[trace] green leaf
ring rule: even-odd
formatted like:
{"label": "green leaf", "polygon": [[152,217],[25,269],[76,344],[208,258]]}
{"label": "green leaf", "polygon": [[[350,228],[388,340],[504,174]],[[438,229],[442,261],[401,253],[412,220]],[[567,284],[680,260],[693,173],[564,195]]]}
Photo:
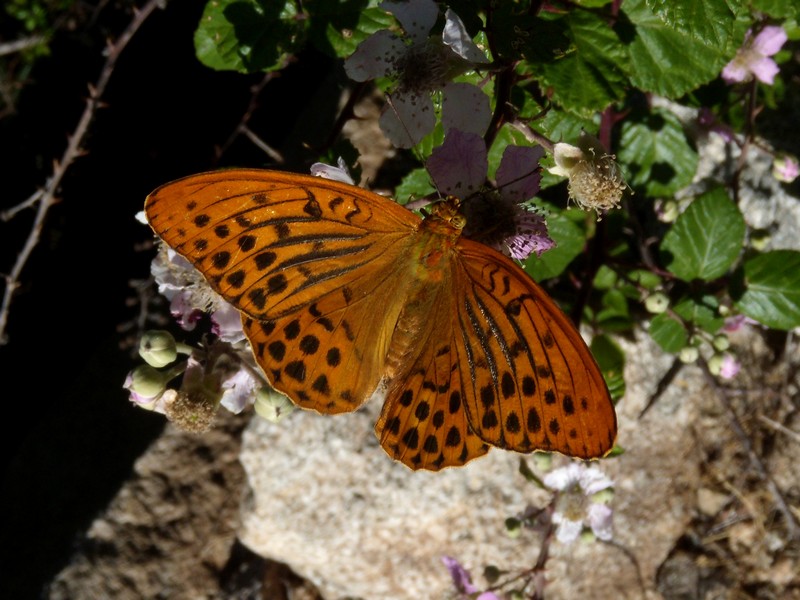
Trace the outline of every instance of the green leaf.
{"label": "green leaf", "polygon": [[735,306],[745,315],[775,329],[787,330],[800,326],[800,252],[792,250],[777,250],[758,255],[745,261],[743,267],[744,292],[739,294],[734,292]]}
{"label": "green leaf", "polygon": [[679,320],[665,312],[658,315],[652,319],[648,332],[652,338],[665,352],[672,353],[676,353],[686,346],[688,339],[688,332]]}
{"label": "green leaf", "polygon": [[608,290],[615,286],[619,278],[616,272],[607,265],[603,264],[599,268],[595,276],[593,287],[598,290]]}
{"label": "green leaf", "polygon": [[624,97],[627,81],[625,73],[629,59],[626,50],[615,33],[603,18],[587,11],[572,11],[563,20],[571,45],[565,54],[556,60],[542,63],[538,72],[543,85],[552,88],[552,100],[566,109],[580,115],[587,116]]}
{"label": "green leaf", "polygon": [[594,336],[590,345],[590,349],[598,364],[605,379],[614,402],[618,401],[625,394],[625,382],[624,377],[625,355],[621,348],[609,337],[605,335]]}
{"label": "green leaf", "polygon": [[631,328],[631,321],[629,307],[627,299],[621,290],[610,290],[603,294],[601,299],[602,307],[593,318],[594,322],[601,326],[604,331],[625,331]]}
{"label": "green leaf", "polygon": [[628,274],[628,278],[633,282],[638,283],[648,290],[653,290],[662,284],[662,278],[656,274],[646,270],[641,269],[632,271]]}
{"label": "green leaf", "polygon": [[378,8],[376,0],[324,0],[326,1],[310,2],[304,5],[310,14],[309,39],[318,49],[330,55],[344,58],[351,55],[360,43],[377,31],[390,28],[396,24],[394,17],[383,9]]}
{"label": "green leaf", "polygon": [[[629,47],[632,83],[640,89],[673,98],[678,97],[717,77],[723,67],[732,57],[741,41],[741,26],[737,24],[735,14],[724,0],[627,0],[623,3],[622,10],[635,28],[635,34]],[[658,14],[652,11],[648,4],[657,6]]]}
{"label": "green leaf", "polygon": [[536,281],[540,281],[558,276],[562,273],[573,259],[581,253],[586,243],[584,232],[574,223],[568,219],[559,211],[552,209],[547,217],[547,223],[550,236],[557,243],[556,247],[546,252],[539,258],[534,254],[525,261],[523,267]]}
{"label": "green leaf", "polygon": [[710,295],[705,295],[699,298],[687,297],[674,306],[673,311],[687,322],[693,323],[698,327],[710,333],[716,333],[724,325],[724,320],[718,313],[719,303],[715,297]]}
{"label": "green leaf", "polygon": [[207,3],[194,37],[196,55],[203,64],[215,70],[231,70],[245,73],[274,70],[284,67],[284,58],[295,50],[304,34],[304,20],[297,19],[294,2],[276,2],[269,0],[214,0]]}
{"label": "green leaf", "polygon": [[685,212],[681,214],[664,237],[661,247],[661,252],[667,268],[678,277],[686,281],[696,279],[711,280],[723,275],[738,257],[743,245],[745,232],[745,224],[739,209],[731,201],[723,189],[716,188],[695,199]]}
{"label": "green leaf", "polygon": [[691,183],[697,168],[698,157],[696,152],[689,144],[682,126],[676,117],[667,111],[656,110],[643,122],[628,120],[623,124],[618,159],[625,167],[631,177],[629,182],[634,188],[644,189],[648,196],[669,196]]}
{"label": "green leaf", "polygon": [[797,3],[797,0],[752,0],[752,4],[753,8],[766,14],[774,18],[779,18],[796,19],[800,14],[800,4]]}
{"label": "green leaf", "polygon": [[400,185],[395,188],[395,198],[399,204],[404,205],[413,200],[430,195],[436,191],[431,182],[431,178],[426,169],[422,168],[418,168],[413,170],[404,177]]}

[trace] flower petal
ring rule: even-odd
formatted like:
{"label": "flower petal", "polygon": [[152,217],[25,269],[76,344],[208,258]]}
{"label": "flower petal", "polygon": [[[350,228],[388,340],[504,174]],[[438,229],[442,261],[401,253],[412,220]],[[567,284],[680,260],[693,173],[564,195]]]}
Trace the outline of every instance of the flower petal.
{"label": "flower petal", "polygon": [[319,177],[354,185],[356,185],[343,159],[339,157],[338,162],[338,166],[334,166],[318,162],[311,165],[310,170],[311,174]]}
{"label": "flower petal", "polygon": [[448,8],[445,14],[446,20],[445,26],[443,32],[443,42],[453,50],[456,54],[473,63],[486,64],[490,62],[483,51],[474,43],[461,20],[455,12]]}
{"label": "flower petal", "polygon": [[389,75],[395,71],[395,65],[400,57],[407,51],[407,47],[399,37],[388,30],[381,30],[376,32],[360,44],[354,53],[344,61],[344,68],[349,78],[361,82]]}
{"label": "flower petal", "polygon": [[237,343],[245,339],[241,318],[241,313],[230,304],[224,302],[219,309],[211,313],[212,327],[212,332],[223,341],[233,344]]}
{"label": "flower petal", "polygon": [[399,148],[410,148],[417,144],[434,128],[436,121],[433,104],[429,96],[395,94],[386,105],[379,120],[380,127],[392,144]]}
{"label": "flower petal", "polygon": [[608,541],[612,539],[612,509],[605,504],[593,503],[588,507],[588,521],[591,528],[597,538],[601,540]]}
{"label": "flower petal", "polygon": [[259,383],[250,373],[246,368],[242,367],[233,375],[222,382],[223,395],[220,401],[221,405],[234,414],[240,413],[248,404],[253,402],[255,398],[255,392]]}
{"label": "flower petal", "polygon": [[513,258],[524,261],[535,251],[539,257],[544,252],[556,246],[555,241],[550,238],[547,229],[545,219],[537,213],[520,207],[521,213],[515,217],[518,234],[505,239],[505,243],[508,248],[508,254]]}
{"label": "flower petal", "polygon": [[580,480],[581,470],[579,463],[570,463],[567,466],[555,469],[546,475],[543,479],[544,484],[551,489],[563,491],[575,484]]}
{"label": "flower petal", "polygon": [[533,197],[539,190],[541,175],[538,168],[539,160],[544,156],[544,149],[539,146],[533,147],[507,146],[504,152],[496,174],[496,184],[502,196],[514,200],[517,204]]}
{"label": "flower petal", "polygon": [[488,167],[488,161],[485,143],[482,137],[474,133],[464,132],[457,129],[451,129],[447,134],[442,145],[434,149],[427,162],[427,168],[438,190],[442,193],[456,196],[463,199],[479,189],[484,184]]}
{"label": "flower petal", "polygon": [[560,516],[559,513],[554,513],[554,522],[558,520],[558,526],[556,532],[556,537],[560,542],[568,544],[576,540],[582,532],[583,527],[583,523],[579,521],[573,521],[562,516],[559,520],[555,518]]}
{"label": "flower petal", "polygon": [[613,484],[612,480],[596,467],[588,467],[580,474],[580,485],[586,496],[591,496],[596,493],[612,486]]}
{"label": "flower petal", "polygon": [[752,49],[764,56],[772,56],[777,53],[786,42],[788,38],[786,33],[782,27],[778,26],[767,26],[756,36],[752,42]]}
{"label": "flower petal", "polygon": [[452,129],[473,133],[481,136],[485,133],[491,120],[492,115],[488,96],[476,86],[468,83],[448,83],[443,89],[442,123],[446,132]]}
{"label": "flower petal", "polygon": [[726,353],[723,357],[723,359],[719,375],[724,379],[732,379],[739,373],[741,366],[739,362],[730,354]]}
{"label": "flower petal", "polygon": [[479,591],[477,587],[472,584],[470,575],[467,571],[455,558],[448,556],[442,556],[442,561],[450,573],[454,585],[459,592],[471,594]]}
{"label": "flower petal", "polygon": [[765,57],[751,61],[749,66],[751,71],[756,78],[763,83],[770,85],[773,84],[775,75],[779,72],[779,66],[770,58]]}
{"label": "flower petal", "polygon": [[394,15],[410,38],[416,43],[421,43],[427,38],[438,17],[439,11],[438,5],[432,0],[410,0],[406,2],[398,2],[386,0],[379,5],[380,8],[389,12]]}

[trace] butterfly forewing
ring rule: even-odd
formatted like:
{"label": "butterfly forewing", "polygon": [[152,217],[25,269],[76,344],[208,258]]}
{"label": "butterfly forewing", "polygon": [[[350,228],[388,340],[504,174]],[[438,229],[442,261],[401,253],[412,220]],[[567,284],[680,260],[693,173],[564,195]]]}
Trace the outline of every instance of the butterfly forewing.
{"label": "butterfly forewing", "polygon": [[206,277],[214,289],[240,310],[257,319],[278,317],[310,304],[333,289],[362,296],[370,292],[361,288],[376,271],[375,260],[391,264],[402,250],[402,240],[414,230],[419,218],[396,204],[364,190],[324,179],[258,170],[232,170],[207,173],[185,178],[158,188],[146,200],[146,212],[150,225],[165,242],[192,262]]}

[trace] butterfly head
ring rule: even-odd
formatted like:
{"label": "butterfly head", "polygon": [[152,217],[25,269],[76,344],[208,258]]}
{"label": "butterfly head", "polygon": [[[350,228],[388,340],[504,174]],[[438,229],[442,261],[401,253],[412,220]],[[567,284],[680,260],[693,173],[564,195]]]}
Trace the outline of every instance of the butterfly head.
{"label": "butterfly head", "polygon": [[465,227],[467,220],[465,216],[460,212],[461,204],[461,200],[453,195],[448,197],[434,204],[430,211],[429,218],[434,221],[445,223],[454,228],[460,231]]}

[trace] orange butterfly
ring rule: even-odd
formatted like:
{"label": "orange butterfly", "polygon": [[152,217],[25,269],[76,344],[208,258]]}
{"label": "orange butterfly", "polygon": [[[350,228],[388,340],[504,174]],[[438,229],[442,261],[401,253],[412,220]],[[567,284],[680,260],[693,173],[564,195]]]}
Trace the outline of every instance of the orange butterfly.
{"label": "orange butterfly", "polygon": [[154,232],[201,271],[212,287],[242,313],[242,322],[256,359],[272,385],[300,407],[330,414],[356,410],[373,395],[385,400],[375,431],[386,453],[412,468],[433,470],[460,465],[486,453],[491,446],[522,452],[545,450],[587,459],[607,455],[616,439],[616,416],[609,392],[596,362],[575,327],[550,298],[523,270],[500,252],[460,236],[464,221],[454,200],[439,202],[424,220],[390,200],[360,188],[321,178],[272,171],[237,169],[193,175],[162,186],[147,197],[145,211]]}

